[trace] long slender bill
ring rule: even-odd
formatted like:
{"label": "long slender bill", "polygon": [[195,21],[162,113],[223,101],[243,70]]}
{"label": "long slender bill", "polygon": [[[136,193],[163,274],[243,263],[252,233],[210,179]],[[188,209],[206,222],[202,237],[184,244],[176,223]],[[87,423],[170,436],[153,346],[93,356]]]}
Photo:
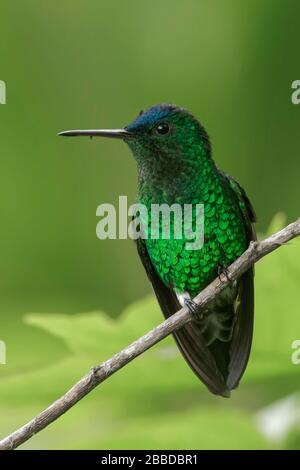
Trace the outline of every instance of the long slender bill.
{"label": "long slender bill", "polygon": [[65,131],[58,133],[59,136],[72,137],[82,136],[93,137],[104,137],[124,139],[135,135],[123,129],[88,129],[86,130],[71,130]]}

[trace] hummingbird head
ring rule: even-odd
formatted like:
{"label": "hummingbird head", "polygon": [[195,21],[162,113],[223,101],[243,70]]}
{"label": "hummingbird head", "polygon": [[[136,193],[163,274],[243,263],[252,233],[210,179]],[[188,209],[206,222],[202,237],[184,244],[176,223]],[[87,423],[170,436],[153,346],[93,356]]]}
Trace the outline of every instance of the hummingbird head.
{"label": "hummingbird head", "polygon": [[195,117],[186,110],[177,106],[168,104],[160,104],[150,108],[146,111],[141,113],[128,125],[124,129],[106,130],[99,130],[95,129],[66,131],[59,134],[65,136],[88,136],[92,137],[97,136],[119,138],[125,141],[130,147],[137,162],[140,172],[147,175],[149,173],[161,173],[172,177],[172,172],[175,175],[188,166],[194,171],[205,160],[210,157],[211,152],[209,138],[203,127]]}
{"label": "hummingbird head", "polygon": [[156,166],[159,160],[162,164],[178,163],[184,163],[185,159],[189,160],[191,157],[191,151],[199,157],[203,154],[210,155],[210,144],[208,136],[206,132],[197,119],[184,109],[173,105],[161,104],[151,107],[146,111],[140,113],[134,121],[124,128],[135,138],[128,138],[127,142],[139,164],[144,165],[156,159]]}

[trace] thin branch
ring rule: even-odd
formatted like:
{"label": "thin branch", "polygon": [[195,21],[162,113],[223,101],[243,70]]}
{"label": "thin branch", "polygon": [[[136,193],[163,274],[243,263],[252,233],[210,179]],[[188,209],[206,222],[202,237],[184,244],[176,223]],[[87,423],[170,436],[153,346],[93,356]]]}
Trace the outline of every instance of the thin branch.
{"label": "thin branch", "polygon": [[[71,408],[96,387],[117,371],[177,329],[192,320],[192,316],[186,308],[182,308],[172,316],[103,363],[95,367],[62,396],[43,411],[26,424],[5,438],[0,441],[0,450],[14,449],[31,438],[35,434],[45,428]],[[286,243],[290,240],[300,235],[300,219],[292,223],[280,231],[261,241],[251,242],[249,247],[228,269],[227,273],[221,279],[217,278],[200,293],[194,300],[200,307],[204,307],[229,284],[229,282],[238,278],[252,265],[263,257]]]}

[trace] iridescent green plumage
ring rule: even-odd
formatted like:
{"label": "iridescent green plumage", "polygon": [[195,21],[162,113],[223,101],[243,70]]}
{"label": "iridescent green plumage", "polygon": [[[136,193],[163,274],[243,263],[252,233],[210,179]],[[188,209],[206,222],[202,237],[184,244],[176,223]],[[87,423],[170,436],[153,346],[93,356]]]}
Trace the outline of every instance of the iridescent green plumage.
{"label": "iridescent green plumage", "polygon": [[[151,260],[162,279],[168,285],[172,285],[177,291],[188,291],[193,297],[217,276],[219,267],[231,264],[246,248],[248,243],[244,223],[236,197],[228,187],[228,181],[225,176],[218,171],[211,160],[203,163],[197,172],[190,178],[196,179],[196,184],[189,186],[189,192],[183,196],[177,194],[173,202],[181,204],[204,204],[204,230],[205,236],[203,249],[199,250],[188,250],[184,248],[188,239],[184,238],[180,240],[173,238],[169,240],[160,239],[155,241],[151,237],[151,226],[149,226],[149,237],[146,243]],[[145,204],[150,214],[152,204],[161,204],[161,199],[157,193],[148,193],[149,189],[142,185],[139,195],[139,202]],[[149,225],[152,221],[149,216]]]}
{"label": "iridescent green plumage", "polygon": [[[178,107],[172,112],[172,108],[164,119],[180,130],[172,137],[168,137],[168,146],[165,150],[160,142],[164,139],[160,136],[154,137],[156,145],[150,150],[151,154],[148,159],[149,148],[145,146],[148,135],[141,134],[141,142],[134,140],[128,142],[137,158],[139,170],[139,179],[138,202],[145,204],[151,214],[151,204],[195,204],[204,203],[204,223],[205,243],[201,250],[185,250],[186,239],[156,240],[151,239],[151,220],[149,216],[149,238],[145,241],[152,262],[163,281],[179,291],[187,291],[194,296],[218,275],[218,267],[228,265],[244,251],[248,244],[244,222],[236,195],[232,189],[226,176],[217,169],[210,155],[210,149],[207,136],[197,123],[188,113],[178,112]],[[127,127],[132,130],[136,125]],[[171,146],[173,153],[169,152]]]}
{"label": "iridescent green plumage", "polygon": [[[223,270],[245,251],[250,241],[256,237],[252,224],[255,220],[255,214],[244,191],[235,180],[219,170],[212,159],[209,138],[200,123],[187,110],[171,105],[158,105],[140,114],[126,129],[108,130],[68,131],[61,134],[69,136],[86,135],[122,138],[129,145],[137,162],[138,174],[138,201],[147,207],[149,216],[147,221],[141,220],[141,224],[148,233],[148,238],[136,240],[138,251],[165,317],[172,316],[184,302],[194,313],[195,307],[191,300]],[[252,268],[237,281],[233,282],[203,311],[197,312],[192,321],[174,333],[174,337],[185,359],[196,374],[214,394],[228,396],[231,389],[237,386],[246,367],[252,342],[254,304],[253,273]],[[204,204],[204,246],[200,249],[188,251],[189,234],[178,240],[171,229],[170,238],[153,238],[153,229],[158,228],[151,225],[151,210],[153,204],[178,204],[182,209],[185,204]],[[162,228],[162,220],[158,225]]]}

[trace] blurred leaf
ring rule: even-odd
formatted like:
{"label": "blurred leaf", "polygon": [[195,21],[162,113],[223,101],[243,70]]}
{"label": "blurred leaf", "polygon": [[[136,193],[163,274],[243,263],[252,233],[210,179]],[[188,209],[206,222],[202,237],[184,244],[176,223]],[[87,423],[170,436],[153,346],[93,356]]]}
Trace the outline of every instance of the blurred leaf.
{"label": "blurred leaf", "polygon": [[[190,371],[175,349],[161,345],[149,351],[112,377],[50,427],[25,444],[24,448],[107,448],[112,449],[159,448],[163,449],[216,448],[266,448],[266,443],[257,430],[248,411],[227,407],[228,401],[210,395]],[[1,434],[7,433],[30,418],[60,395],[86,372],[93,363],[93,358],[84,351],[84,355],[75,354],[57,364],[44,369],[10,377],[3,381],[0,391]]]}
{"label": "blurred leaf", "polygon": [[97,353],[99,361],[103,354],[108,355],[112,354],[127,345],[139,336],[155,326],[157,322],[163,320],[156,301],[152,295],[145,299],[134,303],[124,311],[118,320],[112,318],[105,313],[100,311],[74,315],[54,314],[29,314],[25,316],[25,322],[29,325],[38,327],[64,340],[72,352],[82,354],[91,353]]}
{"label": "blurred leaf", "polygon": [[[168,338],[134,361],[103,384],[86,399],[65,415],[55,425],[24,446],[28,448],[41,448],[47,433],[47,448],[211,448],[215,446],[223,448],[265,448],[264,440],[255,428],[248,410],[233,410],[226,401],[210,395],[205,388],[191,372],[182,359],[172,339]],[[26,323],[43,329],[65,341],[72,353],[58,363],[43,369],[9,377],[3,381],[0,390],[1,433],[9,432],[11,426],[21,424],[15,414],[9,411],[17,406],[21,409],[20,419],[24,420],[62,394],[91,367],[118,350],[162,320],[155,298],[151,296],[128,307],[118,321],[110,319],[103,311],[72,316],[62,315],[26,315]]]}

